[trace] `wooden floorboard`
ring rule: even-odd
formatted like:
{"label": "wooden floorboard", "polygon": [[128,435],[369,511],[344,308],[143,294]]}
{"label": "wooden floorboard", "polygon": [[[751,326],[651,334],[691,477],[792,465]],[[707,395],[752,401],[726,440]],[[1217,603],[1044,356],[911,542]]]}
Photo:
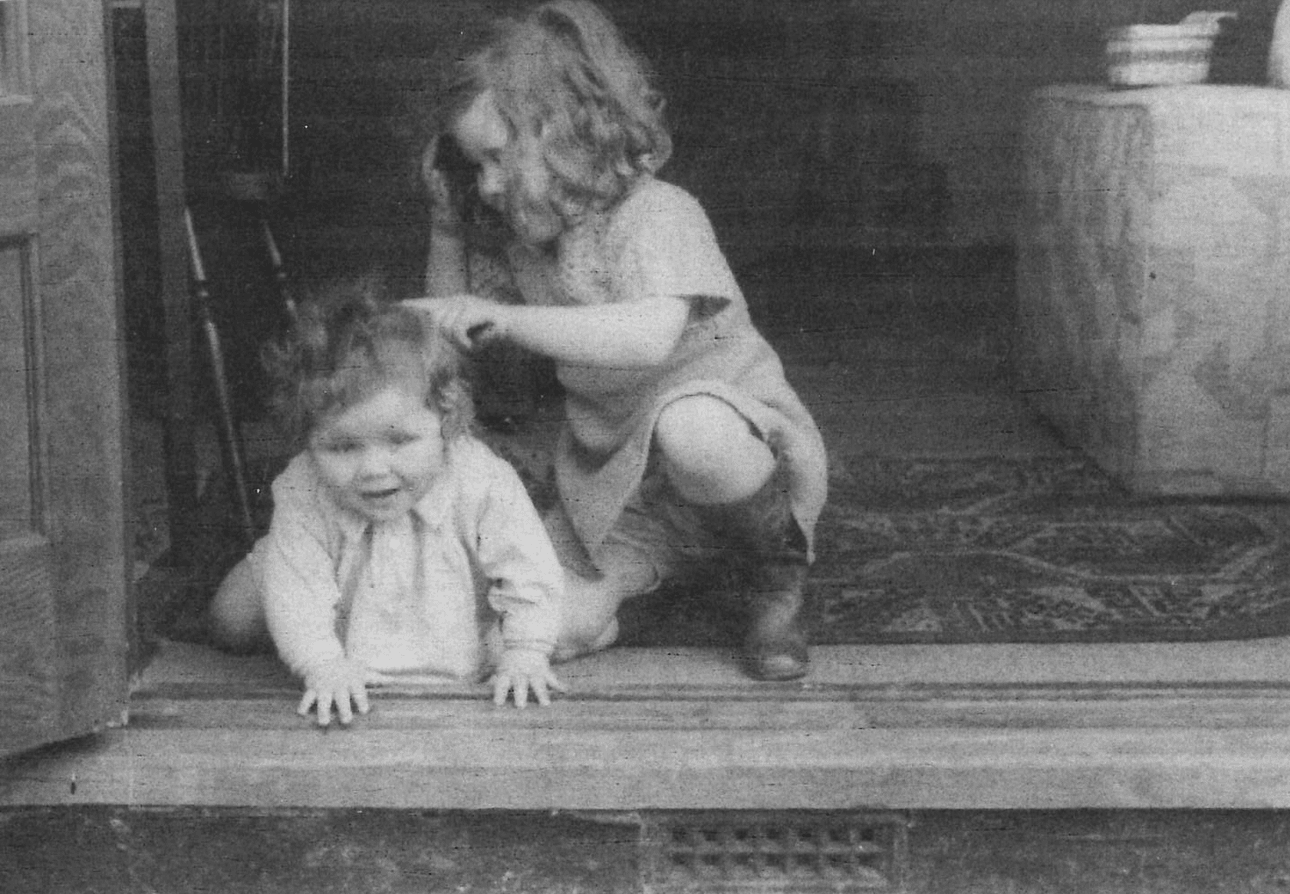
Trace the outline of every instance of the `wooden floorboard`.
{"label": "wooden floorboard", "polygon": [[1241,643],[1100,647],[837,647],[816,649],[813,673],[801,683],[762,685],[743,678],[729,656],[706,650],[616,650],[559,668],[571,691],[547,708],[494,708],[484,687],[392,681],[374,691],[372,713],[345,729],[320,730],[294,713],[299,688],[277,663],[169,643],[135,687],[128,726],[0,762],[0,805],[79,804],[615,810],[729,808],[741,809],[1183,807],[1290,807],[1290,689],[1280,640]]}

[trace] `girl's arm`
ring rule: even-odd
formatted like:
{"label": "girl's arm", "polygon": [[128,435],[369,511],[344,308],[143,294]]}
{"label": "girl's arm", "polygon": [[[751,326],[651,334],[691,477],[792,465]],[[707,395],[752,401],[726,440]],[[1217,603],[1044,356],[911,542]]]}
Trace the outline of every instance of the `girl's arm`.
{"label": "girl's arm", "polygon": [[687,297],[662,295],[629,302],[583,306],[553,306],[503,305],[470,296],[459,295],[450,299],[413,299],[408,303],[428,314],[460,345],[468,348],[482,338],[505,338],[522,347],[566,364],[618,368],[647,368],[664,363],[679,343],[690,315],[691,303]]}
{"label": "girl's arm", "polygon": [[468,287],[465,243],[459,228],[435,227],[432,212],[432,223],[429,241],[425,285],[426,294],[434,298],[440,298],[464,293]]}
{"label": "girl's arm", "polygon": [[462,222],[455,211],[450,178],[447,172],[437,166],[441,137],[437,137],[427,148],[422,158],[422,178],[429,196],[430,210],[430,231],[425,282],[426,294],[432,297],[443,297],[464,293],[468,288],[466,253]]}
{"label": "girl's arm", "polygon": [[690,301],[679,296],[658,296],[636,301],[579,307],[507,306],[503,315],[499,335],[531,350],[570,364],[624,368],[648,368],[664,363],[679,343],[690,314]]}

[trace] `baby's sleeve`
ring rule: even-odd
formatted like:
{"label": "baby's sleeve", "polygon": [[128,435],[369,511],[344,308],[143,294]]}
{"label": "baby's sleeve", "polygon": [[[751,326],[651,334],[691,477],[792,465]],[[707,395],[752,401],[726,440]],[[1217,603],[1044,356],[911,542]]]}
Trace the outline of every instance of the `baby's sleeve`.
{"label": "baby's sleeve", "polygon": [[555,646],[559,622],[559,599],[563,589],[563,571],[546,530],[519,476],[511,466],[499,458],[490,455],[488,474],[475,480],[487,482],[477,506],[475,537],[478,563],[489,582],[487,598],[490,607],[501,616],[503,642],[507,649],[525,648],[550,653]]}
{"label": "baby's sleeve", "polygon": [[298,469],[289,468],[273,485],[274,510],[268,534],[257,544],[255,558],[269,630],[281,658],[295,673],[302,675],[322,662],[344,657],[344,649],[335,631],[335,610],[340,598],[334,562],[329,549],[326,524],[316,505],[316,494],[300,483]]}

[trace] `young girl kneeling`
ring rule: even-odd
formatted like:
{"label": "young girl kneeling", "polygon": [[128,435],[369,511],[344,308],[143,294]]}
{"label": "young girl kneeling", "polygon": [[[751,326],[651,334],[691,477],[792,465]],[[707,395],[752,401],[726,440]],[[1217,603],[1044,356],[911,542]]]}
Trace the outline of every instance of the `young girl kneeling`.
{"label": "young girl kneeling", "polygon": [[[566,425],[555,462],[563,513],[551,527],[570,573],[566,599],[570,644],[575,647],[612,636],[621,600],[650,591],[665,579],[716,561],[733,561],[742,574],[749,614],[744,650],[748,671],[759,679],[794,679],[808,671],[808,640],[802,617],[806,571],[813,557],[814,527],[825,501],[827,474],[823,441],[810,415],[786,380],[779,358],[750,321],[747,306],[704,211],[690,194],[654,176],[672,152],[661,98],[648,82],[645,69],[598,6],[579,0],[555,0],[500,24],[490,42],[465,58],[444,105],[440,133],[423,166],[432,199],[428,298],[414,302],[464,345],[493,336],[553,359],[566,396]],[[466,240],[473,222],[491,218],[504,225],[506,262],[525,303],[507,306],[467,294]],[[452,140],[474,169],[470,187],[446,165],[445,140]]]}
{"label": "young girl kneeling", "polygon": [[471,435],[472,402],[460,376],[458,351],[411,309],[378,301],[369,282],[306,302],[288,338],[268,355],[279,410],[301,450],[272,484],[273,516],[268,532],[223,582],[210,608],[214,636],[224,647],[245,648],[269,634],[283,660],[305,681],[299,714],[316,709],[318,724],[328,725],[333,707],[342,725],[368,710],[366,687],[384,674],[415,673],[476,680],[492,669],[494,702],[549,702],[549,690],[563,688],[548,666],[558,633],[562,572],[550,540],[516,472]]}

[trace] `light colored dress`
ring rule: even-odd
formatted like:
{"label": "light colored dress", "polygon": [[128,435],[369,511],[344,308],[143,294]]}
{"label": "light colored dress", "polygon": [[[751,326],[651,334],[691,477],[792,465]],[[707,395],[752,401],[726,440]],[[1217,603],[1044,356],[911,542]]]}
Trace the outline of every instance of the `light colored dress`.
{"label": "light colored dress", "polygon": [[274,510],[269,532],[257,542],[249,558],[275,644],[284,662],[300,675],[324,661],[347,656],[381,673],[426,675],[471,680],[488,672],[491,648],[528,648],[551,654],[557,637],[563,572],[544,528],[515,470],[474,438],[462,437],[448,443],[445,467],[428,492],[405,518],[376,525],[337,504],[320,480],[309,453],[298,454],[273,484]]}
{"label": "light colored dress", "polygon": [[778,355],[751,323],[746,301],[720,248],[708,217],[696,199],[680,188],[653,178],[644,178],[624,200],[606,212],[591,216],[561,238],[555,253],[514,245],[508,252],[517,285],[529,304],[581,306],[641,300],[663,294],[690,298],[691,318],[673,355],[659,367],[626,369],[560,364],[557,372],[565,390],[567,421],[556,455],[556,474],[563,507],[574,532],[593,560],[638,491],[646,473],[654,428],[660,411],[676,398],[711,394],[734,407],[787,464],[793,512],[812,545],[814,528],[827,496],[827,468],[823,441],[813,419],[787,381]]}

